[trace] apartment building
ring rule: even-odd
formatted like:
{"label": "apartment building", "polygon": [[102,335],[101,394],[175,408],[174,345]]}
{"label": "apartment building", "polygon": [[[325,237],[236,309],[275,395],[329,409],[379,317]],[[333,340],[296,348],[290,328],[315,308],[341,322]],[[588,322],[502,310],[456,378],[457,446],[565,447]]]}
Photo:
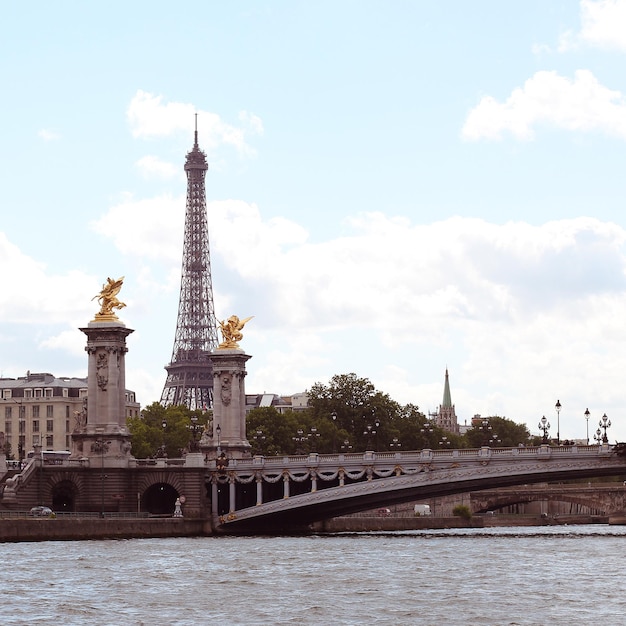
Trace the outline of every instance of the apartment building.
{"label": "apartment building", "polygon": [[[58,378],[49,373],[35,373],[27,372],[26,376],[15,378],[0,378],[0,415],[4,414],[3,447],[10,445],[11,454],[16,458],[23,459],[28,452],[39,446],[44,450],[71,450],[70,435],[78,424],[77,416],[81,414],[86,405],[88,386],[87,378],[63,377]],[[133,391],[126,390],[126,417],[139,416],[140,406]]]}

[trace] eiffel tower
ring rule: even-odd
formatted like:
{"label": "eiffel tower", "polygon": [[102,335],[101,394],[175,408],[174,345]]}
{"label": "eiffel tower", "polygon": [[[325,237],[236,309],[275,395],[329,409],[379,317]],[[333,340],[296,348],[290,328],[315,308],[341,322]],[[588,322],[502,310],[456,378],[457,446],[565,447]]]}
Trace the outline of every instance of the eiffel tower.
{"label": "eiffel tower", "polygon": [[183,405],[192,410],[198,409],[205,410],[213,407],[213,368],[208,354],[218,346],[216,317],[214,310],[206,206],[205,178],[208,167],[205,153],[200,150],[198,144],[197,113],[196,118],[193,149],[186,155],[185,169],[187,176],[187,194],[180,294],[177,324],[171,361],[166,367],[167,377],[161,398],[162,406]]}

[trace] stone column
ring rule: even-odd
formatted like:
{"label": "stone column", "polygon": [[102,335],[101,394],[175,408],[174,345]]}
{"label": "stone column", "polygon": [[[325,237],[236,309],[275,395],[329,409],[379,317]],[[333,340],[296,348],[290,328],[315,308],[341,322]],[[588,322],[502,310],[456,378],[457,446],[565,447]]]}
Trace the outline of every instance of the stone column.
{"label": "stone column", "polygon": [[230,459],[250,458],[251,454],[251,446],[247,439],[246,432],[245,375],[246,377],[245,363],[251,357],[239,349],[229,349],[219,348],[211,353],[210,357],[213,367],[213,387],[214,391],[213,406],[213,438],[201,440],[201,450],[211,458],[215,458],[221,451]]}
{"label": "stone column", "polygon": [[125,368],[126,338],[133,330],[127,329],[123,323],[119,321],[93,321],[80,330],[87,335],[88,371],[88,393],[86,414],[81,416],[80,425],[72,435],[72,458],[96,458],[99,464],[108,467],[125,467],[130,459],[130,435],[126,426]]}

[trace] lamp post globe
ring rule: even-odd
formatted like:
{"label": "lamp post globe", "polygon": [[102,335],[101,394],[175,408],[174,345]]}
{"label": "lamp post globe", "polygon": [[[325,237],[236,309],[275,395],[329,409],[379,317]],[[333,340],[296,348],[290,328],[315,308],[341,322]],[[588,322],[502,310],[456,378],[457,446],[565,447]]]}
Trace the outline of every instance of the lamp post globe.
{"label": "lamp post globe", "polygon": [[557,414],[557,445],[560,445],[560,418],[561,404],[559,400],[557,398],[557,403],[556,401],[555,407]]}

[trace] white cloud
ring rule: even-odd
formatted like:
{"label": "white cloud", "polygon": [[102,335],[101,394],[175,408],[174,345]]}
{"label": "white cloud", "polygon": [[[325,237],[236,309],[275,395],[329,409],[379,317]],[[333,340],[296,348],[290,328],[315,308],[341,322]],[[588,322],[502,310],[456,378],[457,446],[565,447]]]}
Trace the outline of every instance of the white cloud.
{"label": "white cloud", "polygon": [[185,207],[185,196],[174,197],[167,195],[146,199],[135,199],[129,195],[113,207],[103,216],[89,225],[93,230],[112,240],[119,251],[127,256],[151,260],[157,260],[170,265],[174,264],[179,265],[181,256]]}
{"label": "white cloud", "polygon": [[468,115],[462,130],[462,135],[465,140],[500,139],[505,131],[522,140],[532,139],[536,125],[548,125],[567,130],[588,132],[596,131],[626,139],[626,100],[621,92],[611,90],[600,84],[590,71],[578,70],[573,80],[560,76],[556,72],[540,71],[527,81],[522,88],[515,89],[505,102],[501,103],[491,96],[485,96]]}
{"label": "white cloud", "polygon": [[52,141],[57,140],[61,138],[60,134],[54,131],[47,129],[42,129],[38,132],[38,136],[45,141]]}
{"label": "white cloud", "polygon": [[42,318],[49,324],[63,322],[77,311],[87,312],[89,308],[89,300],[97,291],[95,278],[78,271],[72,271],[64,275],[50,274],[45,265],[26,255],[7,239],[4,233],[0,232],[0,273],[4,282],[0,293],[0,322],[7,324],[41,324]]}
{"label": "white cloud", "polygon": [[626,0],[581,0],[580,4],[581,14],[581,29],[577,34],[569,30],[561,36],[559,44],[560,51],[566,51],[581,45],[586,45],[608,49],[615,49],[626,52]]}
{"label": "white cloud", "polygon": [[191,103],[164,102],[162,96],[152,94],[139,90],[130,102],[127,112],[127,116],[133,136],[137,138],[164,137],[183,131],[187,136],[193,132],[195,123],[195,114],[198,113],[198,130],[201,135],[203,149],[213,153],[219,146],[229,145],[235,148],[241,156],[250,157],[256,154],[255,150],[246,142],[247,134],[259,134],[263,130],[261,120],[253,114],[242,112],[240,118],[246,128],[236,127],[225,122],[215,113],[199,110]]}
{"label": "white cloud", "polygon": [[[220,274],[219,319],[233,313],[256,316],[246,327],[243,346],[253,357],[247,384],[249,392],[294,393],[332,375],[353,371],[370,379],[399,402],[414,402],[426,410],[435,408],[441,399],[444,366],[450,365],[453,395],[461,421],[475,414],[497,413],[532,426],[558,399],[573,412],[604,410],[611,415],[626,404],[621,394],[621,373],[626,367],[626,356],[619,347],[626,341],[626,229],[591,218],[552,221],[537,227],[517,221],[498,226],[479,219],[452,218],[426,226],[376,213],[355,216],[345,224],[343,236],[313,244],[302,227],[283,218],[264,219],[257,207],[238,200],[209,203],[209,226],[213,262],[228,268]],[[132,336],[133,350],[128,359],[128,383],[145,403],[157,400],[165,378],[161,365],[167,361],[175,327],[184,197],[127,200],[113,207],[95,227],[114,242],[123,258],[140,264],[134,275],[127,275],[125,321],[138,331]],[[48,277],[44,268],[1,239],[0,262],[23,268],[23,274],[7,285],[12,295],[0,301],[0,320],[37,328],[36,350],[78,355],[85,338],[67,324],[74,329],[93,317],[92,297],[99,291],[100,282],[74,292],[84,277]],[[41,328],[42,311],[65,324],[50,333]],[[53,315],[41,307],[46,298],[59,309]],[[4,272],[9,281],[16,272]]]}

